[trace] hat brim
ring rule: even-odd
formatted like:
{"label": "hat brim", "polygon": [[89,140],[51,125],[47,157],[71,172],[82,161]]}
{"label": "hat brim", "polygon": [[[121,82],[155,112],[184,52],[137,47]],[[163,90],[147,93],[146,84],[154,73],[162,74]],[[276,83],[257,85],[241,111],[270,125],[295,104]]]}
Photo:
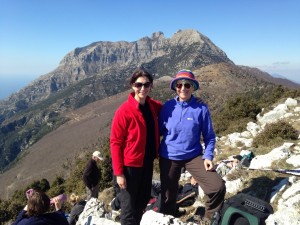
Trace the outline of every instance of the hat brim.
{"label": "hat brim", "polygon": [[178,77],[180,78],[175,78],[172,80],[171,80],[170,84],[170,88],[175,91],[176,91],[176,90],[175,86],[177,81],[180,80],[187,80],[191,81],[194,85],[193,86],[195,91],[199,89],[199,82],[197,80],[188,78],[189,77]]}
{"label": "hat brim", "polygon": [[103,157],[100,157],[96,156],[98,159],[102,161],[103,159]]}

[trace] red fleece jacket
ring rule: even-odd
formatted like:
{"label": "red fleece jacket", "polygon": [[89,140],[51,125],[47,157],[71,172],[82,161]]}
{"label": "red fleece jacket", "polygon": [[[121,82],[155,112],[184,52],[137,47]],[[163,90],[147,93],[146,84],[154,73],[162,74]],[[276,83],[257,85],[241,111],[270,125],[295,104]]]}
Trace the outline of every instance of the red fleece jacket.
{"label": "red fleece jacket", "polygon": [[[146,138],[146,125],[142,113],[139,109],[139,104],[134,98],[134,93],[131,93],[128,97],[127,101],[122,104],[117,110],[114,117],[112,124],[110,139],[110,147],[112,158],[112,162],[114,174],[115,176],[123,174],[123,166],[142,167],[145,152]],[[158,155],[159,140],[158,117],[160,110],[162,107],[161,103],[147,96],[146,100],[149,105],[150,109],[152,113],[155,125],[155,135],[156,149],[156,154]]]}

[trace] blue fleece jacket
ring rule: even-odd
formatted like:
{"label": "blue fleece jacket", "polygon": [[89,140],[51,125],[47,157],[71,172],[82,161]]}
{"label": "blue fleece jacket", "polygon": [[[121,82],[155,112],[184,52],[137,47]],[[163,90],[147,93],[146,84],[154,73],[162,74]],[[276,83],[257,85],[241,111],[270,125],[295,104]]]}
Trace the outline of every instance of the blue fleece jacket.
{"label": "blue fleece jacket", "polygon": [[[181,102],[177,100],[178,96],[175,97],[175,98],[166,102],[161,110],[159,118],[159,123],[160,133],[163,137],[160,145],[160,149],[159,153],[161,157],[173,160],[184,160],[193,158],[203,154],[203,159],[213,160],[213,155],[216,138],[213,128],[209,110],[206,104],[202,103],[193,96],[191,98],[188,102]],[[205,147],[205,151],[204,152],[200,141],[201,135],[202,135]]]}

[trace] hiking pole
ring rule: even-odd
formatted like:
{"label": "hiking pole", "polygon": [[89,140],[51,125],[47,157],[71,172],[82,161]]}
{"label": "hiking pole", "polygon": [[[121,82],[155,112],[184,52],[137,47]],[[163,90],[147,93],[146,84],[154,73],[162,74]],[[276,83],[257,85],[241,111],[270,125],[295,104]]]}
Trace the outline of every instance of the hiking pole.
{"label": "hiking pole", "polygon": [[283,169],[279,169],[263,168],[257,169],[253,168],[249,168],[247,169],[254,170],[269,171],[278,172],[284,174],[288,174],[298,176],[300,176],[300,170],[296,169],[296,170]]}
{"label": "hiking pole", "polygon": [[192,193],[177,201],[176,204],[178,204],[191,197],[195,195],[196,193],[197,192],[192,192]]}

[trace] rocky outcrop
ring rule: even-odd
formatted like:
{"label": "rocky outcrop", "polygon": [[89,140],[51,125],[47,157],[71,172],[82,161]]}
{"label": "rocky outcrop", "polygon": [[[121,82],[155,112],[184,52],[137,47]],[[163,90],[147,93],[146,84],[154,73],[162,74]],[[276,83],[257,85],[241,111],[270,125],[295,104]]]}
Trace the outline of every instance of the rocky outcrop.
{"label": "rocky outcrop", "polygon": [[[300,183],[299,177],[300,155],[300,145],[299,139],[293,142],[286,142],[265,154],[257,155],[252,159],[248,169],[253,170],[273,170],[271,169],[275,165],[288,165],[288,167],[293,169],[287,171],[286,173],[289,177],[284,178],[271,188],[270,198],[270,202],[274,207],[274,214],[270,215],[266,221],[266,225],[285,224],[289,224],[294,225],[299,224],[300,220],[299,211],[300,195],[299,191]],[[218,139],[219,145],[224,148],[228,147],[233,148],[240,148],[242,152],[248,151],[252,149],[252,139],[263,131],[264,127],[268,124],[283,120],[291,124],[296,127],[300,126],[299,115],[299,100],[290,98],[287,98],[284,103],[274,106],[272,110],[264,113],[264,115],[258,114],[257,117],[257,123],[249,122],[247,126],[247,131],[240,133],[235,133],[224,136]],[[236,172],[240,169],[238,166],[232,168],[223,178],[226,182],[226,188],[228,193],[235,194],[242,190],[246,181],[247,177],[240,176],[236,179],[233,180],[228,178],[232,172]],[[268,188],[266,184],[259,187],[261,189]],[[242,145],[244,147],[238,147]],[[219,149],[218,151],[223,151]]]}
{"label": "rocky outcrop", "polygon": [[300,125],[299,119],[300,113],[299,114],[300,108],[298,99],[287,98],[283,104],[279,104],[269,111],[263,114],[261,113],[257,115],[257,123],[251,122],[248,123],[245,131],[240,133],[238,132],[232,133],[226,136],[220,137],[219,141],[225,146],[229,146],[234,148],[238,146],[239,144],[247,147],[251,147],[252,145],[253,138],[263,131],[264,127],[268,124],[277,122],[278,121],[285,121],[296,126]]}

